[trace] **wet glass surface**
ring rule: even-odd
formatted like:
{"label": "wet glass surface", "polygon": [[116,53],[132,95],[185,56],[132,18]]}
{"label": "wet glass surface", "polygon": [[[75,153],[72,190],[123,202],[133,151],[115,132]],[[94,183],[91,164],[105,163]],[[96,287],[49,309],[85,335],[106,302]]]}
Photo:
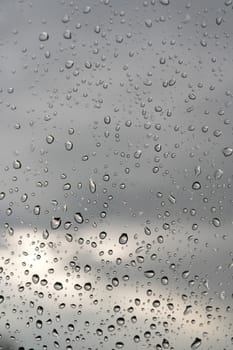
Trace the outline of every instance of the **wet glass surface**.
{"label": "wet glass surface", "polygon": [[0,350],[53,349],[116,350],[120,349],[229,350],[233,348],[233,288],[232,179],[233,167],[232,108],[233,86],[232,60],[233,56],[233,0],[144,0],[92,0],[88,1],[64,0],[0,0],[0,108],[1,112],[0,163]]}

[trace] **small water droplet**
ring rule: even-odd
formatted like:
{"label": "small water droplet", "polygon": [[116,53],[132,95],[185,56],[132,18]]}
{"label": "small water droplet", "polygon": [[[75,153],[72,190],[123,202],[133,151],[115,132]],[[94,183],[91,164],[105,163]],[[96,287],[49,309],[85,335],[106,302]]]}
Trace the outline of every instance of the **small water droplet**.
{"label": "small water droplet", "polygon": [[43,239],[48,239],[49,235],[49,233],[47,229],[45,229],[42,234]]}

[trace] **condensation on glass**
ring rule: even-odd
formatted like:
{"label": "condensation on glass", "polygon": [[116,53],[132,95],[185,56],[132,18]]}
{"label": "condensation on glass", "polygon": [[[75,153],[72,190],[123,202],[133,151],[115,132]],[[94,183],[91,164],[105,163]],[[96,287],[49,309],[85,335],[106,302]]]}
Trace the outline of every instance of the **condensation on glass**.
{"label": "condensation on glass", "polygon": [[54,349],[117,350],[151,349],[160,350],[233,350],[233,270],[232,197],[233,151],[232,124],[233,70],[233,0],[41,0],[1,0],[0,5],[0,147],[0,350],[50,350]]}

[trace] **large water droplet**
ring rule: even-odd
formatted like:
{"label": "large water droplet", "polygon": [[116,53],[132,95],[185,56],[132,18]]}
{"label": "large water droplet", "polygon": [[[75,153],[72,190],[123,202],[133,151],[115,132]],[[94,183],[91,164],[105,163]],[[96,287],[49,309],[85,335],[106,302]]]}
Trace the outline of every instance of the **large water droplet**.
{"label": "large water droplet", "polygon": [[195,339],[191,345],[191,349],[194,350],[198,349],[200,346],[202,342],[202,340],[201,339],[197,337],[196,339],[195,337]]}
{"label": "large water droplet", "polygon": [[20,161],[18,160],[14,160],[13,164],[13,168],[16,169],[20,169],[21,167],[22,166]]}
{"label": "large water droplet", "polygon": [[154,270],[146,270],[148,271],[144,271],[144,274],[146,278],[152,278],[156,275],[155,274]]}
{"label": "large water droplet", "polygon": [[224,153],[222,154],[226,157],[228,157],[232,155],[233,151],[233,149],[229,147],[225,147],[222,152]]}
{"label": "large water droplet", "polygon": [[160,300],[154,300],[152,304],[154,308],[155,308],[159,307],[161,303],[160,304]]}
{"label": "large water droplet", "polygon": [[128,237],[127,233],[122,233],[119,238],[119,243],[123,245],[127,243],[128,241]]}
{"label": "large water droplet", "polygon": [[219,218],[214,218],[213,217],[212,222],[215,227],[220,227],[221,226],[221,222]]}
{"label": "large water droplet", "polygon": [[46,32],[41,32],[39,35],[39,40],[42,41],[47,41],[49,38],[49,34]]}
{"label": "large water droplet", "polygon": [[39,282],[40,278],[38,274],[33,274],[32,277],[32,281],[35,285],[36,284]]}
{"label": "large water droplet", "polygon": [[89,189],[91,193],[95,193],[96,191],[96,183],[91,179],[89,179]]}
{"label": "large water droplet", "polygon": [[214,174],[215,179],[218,180],[222,178],[223,174],[224,173],[222,169],[217,169]]}
{"label": "large water droplet", "polygon": [[201,189],[201,185],[200,182],[196,181],[194,183],[193,181],[192,188],[193,190],[197,190]]}
{"label": "large water droplet", "polygon": [[59,291],[63,289],[63,284],[60,282],[55,282],[53,286],[55,290]]}
{"label": "large water droplet", "polygon": [[53,217],[51,220],[50,224],[52,229],[54,229],[54,230],[59,228],[61,224],[61,218],[59,217]]}
{"label": "large water droplet", "polygon": [[78,212],[74,214],[74,220],[77,222],[75,223],[82,224],[84,221],[82,214],[79,212]]}
{"label": "large water droplet", "polygon": [[160,4],[165,5],[169,5],[170,4],[170,0],[159,0]]}

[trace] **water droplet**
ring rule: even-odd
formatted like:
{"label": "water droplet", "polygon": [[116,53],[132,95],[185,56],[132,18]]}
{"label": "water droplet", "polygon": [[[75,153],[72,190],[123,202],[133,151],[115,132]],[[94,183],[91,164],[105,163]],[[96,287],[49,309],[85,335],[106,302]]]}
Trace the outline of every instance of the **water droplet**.
{"label": "water droplet", "polygon": [[196,339],[195,337],[195,339],[191,345],[191,349],[194,350],[198,349],[200,346],[202,342],[202,340],[201,339],[197,337]]}
{"label": "water droplet", "polygon": [[160,4],[165,5],[169,5],[170,4],[170,0],[159,0]]}
{"label": "water droplet", "polygon": [[74,214],[74,220],[77,222],[75,223],[82,224],[84,221],[82,214],[79,212],[78,212]]}
{"label": "water droplet", "polygon": [[21,167],[22,166],[20,161],[18,160],[14,160],[13,164],[13,168],[16,169],[20,169]]}
{"label": "water droplet", "polygon": [[66,39],[71,39],[72,37],[72,32],[68,29],[67,28],[63,34],[63,37]]}
{"label": "water droplet", "polygon": [[66,241],[70,243],[71,242],[73,241],[73,235],[69,233],[66,233],[65,236]]}
{"label": "water droplet", "polygon": [[40,215],[40,206],[38,205],[36,205],[33,210],[34,215]]}
{"label": "water droplet", "polygon": [[231,156],[233,152],[233,149],[229,147],[225,147],[222,152],[225,157]]}
{"label": "water droplet", "polygon": [[120,237],[119,238],[119,243],[123,245],[127,243],[128,241],[128,237],[127,233],[122,233]]}
{"label": "water droplet", "polygon": [[159,167],[155,166],[155,168],[154,166],[152,170],[154,174],[157,174],[159,171]]}
{"label": "water droplet", "polygon": [[0,192],[0,200],[3,200],[5,197],[5,192]]}
{"label": "water droplet", "polygon": [[169,281],[167,276],[163,276],[161,279],[162,286],[163,285],[168,285]]}
{"label": "water droplet", "polygon": [[194,183],[193,181],[192,188],[193,190],[197,190],[201,189],[201,185],[200,182],[196,181]]}
{"label": "water droplet", "polygon": [[150,234],[151,236],[151,231],[149,227],[146,226],[144,229],[144,233],[149,236]]}
{"label": "water droplet", "polygon": [[63,24],[64,23],[68,23],[70,20],[70,16],[67,14],[65,14],[62,19]]}
{"label": "water droplet", "polygon": [[216,18],[216,23],[217,25],[221,25],[222,21],[223,21],[223,17],[221,16],[220,16]]}
{"label": "water droplet", "polygon": [[39,282],[40,278],[38,274],[33,274],[32,277],[32,281],[35,285],[36,284]]}
{"label": "water droplet", "polygon": [[142,151],[141,150],[137,150],[134,154],[134,158],[137,159],[139,159],[141,157],[142,153]]}
{"label": "water droplet", "polygon": [[91,7],[89,6],[85,6],[84,10],[83,11],[84,14],[86,14],[90,13],[91,9]]}
{"label": "water droplet", "polygon": [[169,195],[168,200],[169,198],[170,203],[175,204],[176,203],[176,199],[173,195]]}
{"label": "water droplet", "polygon": [[201,169],[200,165],[199,165],[195,167],[195,175],[198,176],[201,174]]}
{"label": "water droplet", "polygon": [[75,330],[75,326],[72,324],[68,324],[67,329],[69,330],[67,331],[73,332]]}
{"label": "water droplet", "polygon": [[88,282],[84,284],[84,288],[86,291],[90,291],[92,288],[92,286],[90,282]]}
{"label": "water droplet", "polygon": [[25,193],[21,195],[21,202],[23,202],[23,203],[27,201],[28,197],[29,196]]}
{"label": "water droplet", "polygon": [[221,222],[219,218],[213,218],[212,220],[212,224],[216,227],[220,227],[221,226]]}
{"label": "water droplet", "polygon": [[104,231],[102,231],[101,233],[100,231],[99,238],[103,240],[104,239],[107,237],[107,233]]}
{"label": "water droplet", "polygon": [[52,229],[54,230],[59,228],[61,224],[61,218],[59,217],[53,217],[51,220],[50,224]]}
{"label": "water droplet", "polygon": [[54,142],[54,138],[53,135],[49,135],[46,137],[46,141],[48,144],[52,144]]}
{"label": "water droplet", "polygon": [[108,115],[104,117],[104,122],[107,126],[108,125],[111,123],[111,116]]}
{"label": "water droplet", "polygon": [[42,329],[43,325],[43,322],[41,320],[37,320],[36,323],[36,328],[41,329]]}
{"label": "water droplet", "polygon": [[81,290],[82,288],[82,286],[78,284],[75,284],[74,287],[75,290]]}
{"label": "water droplet", "polygon": [[187,271],[183,271],[182,275],[183,279],[187,279],[189,277],[190,273],[190,271],[186,270]]}
{"label": "water droplet", "polygon": [[73,67],[74,63],[74,61],[72,60],[68,60],[65,62],[65,66],[67,69],[71,69]]}
{"label": "water droplet", "polygon": [[144,271],[144,276],[147,278],[152,278],[156,275],[155,274],[154,270],[146,270],[148,271]]}
{"label": "water droplet", "polygon": [[91,69],[92,67],[92,63],[90,61],[86,61],[85,64],[84,64],[87,69]]}
{"label": "water droplet", "polygon": [[53,286],[55,290],[59,291],[63,289],[63,284],[60,282],[55,282]]}
{"label": "water droplet", "polygon": [[217,169],[214,174],[215,179],[218,180],[222,178],[223,174],[224,173],[222,169]]}
{"label": "water droplet", "polygon": [[232,4],[232,0],[225,0],[224,3],[226,6],[230,6]]}
{"label": "water droplet", "polygon": [[43,239],[48,239],[49,235],[49,233],[47,229],[45,229],[42,234]]}
{"label": "water droplet", "polygon": [[155,308],[159,307],[161,303],[160,302],[159,300],[154,300],[152,304],[153,307]]}
{"label": "water droplet", "polygon": [[118,278],[114,277],[112,280],[112,284],[115,288],[116,287],[119,285],[119,281]]}
{"label": "water droplet", "polygon": [[146,19],[145,22],[145,24],[147,28],[151,28],[152,26],[152,20],[150,19]]}
{"label": "water droplet", "polygon": [[73,149],[73,145],[72,141],[66,141],[65,144],[65,148],[67,151],[71,151]]}
{"label": "water droplet", "polygon": [[49,34],[46,32],[41,32],[39,35],[39,40],[43,42],[43,41],[47,41],[49,38]]}
{"label": "water droplet", "polygon": [[96,184],[91,178],[89,181],[89,189],[91,193],[95,193],[96,191]]}
{"label": "water droplet", "polygon": [[135,343],[139,343],[140,341],[140,336],[139,335],[135,335],[134,337],[134,341]]}

